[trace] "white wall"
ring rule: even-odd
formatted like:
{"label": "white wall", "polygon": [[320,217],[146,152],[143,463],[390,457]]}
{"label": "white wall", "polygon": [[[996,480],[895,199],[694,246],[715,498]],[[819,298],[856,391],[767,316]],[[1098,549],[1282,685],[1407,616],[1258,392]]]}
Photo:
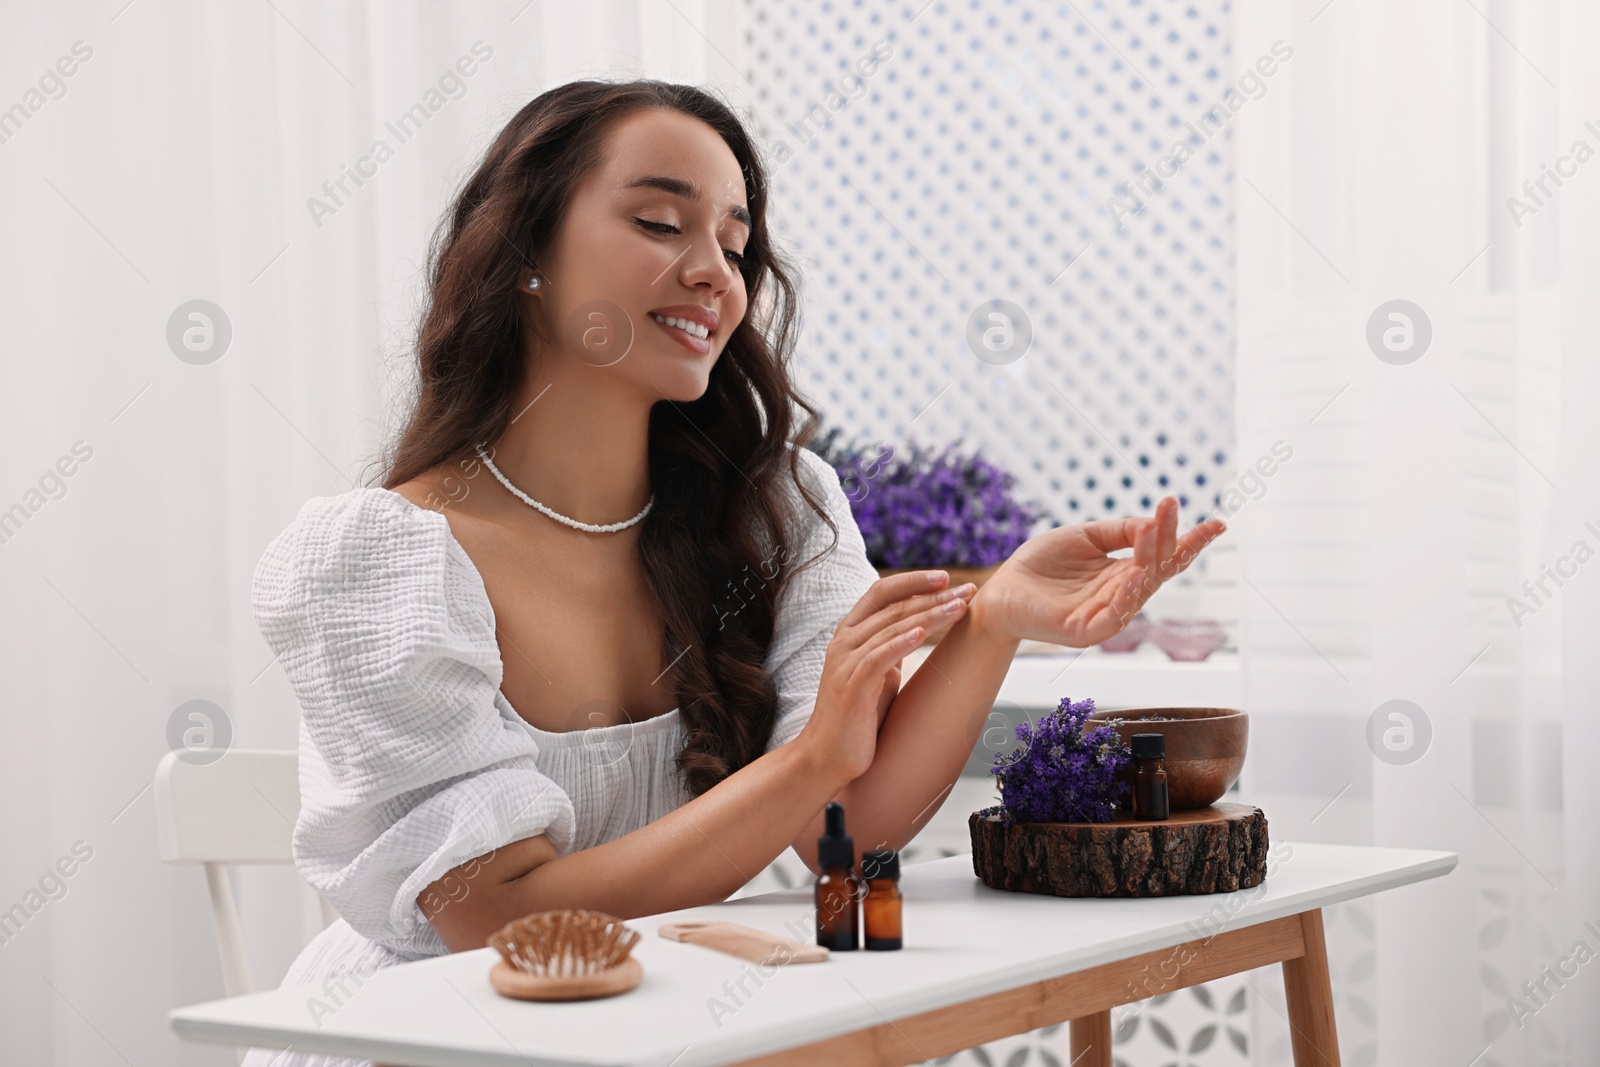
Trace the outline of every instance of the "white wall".
{"label": "white wall", "polygon": [[[21,502],[28,518],[0,544],[0,671],[7,680],[0,766],[0,908],[24,901],[50,866],[81,840],[93,855],[0,950],[0,1059],[7,1063],[231,1064],[229,1050],[181,1043],[167,1032],[166,1010],[223,993],[201,871],[157,862],[150,782],[177,705],[205,697],[223,708],[239,747],[294,747],[299,712],[248,611],[249,575],[263,548],[308,497],[341,491],[364,479],[408,378],[406,347],[425,241],[454,187],[508,116],[543,89],[578,76],[640,74],[713,85],[728,77],[739,43],[732,0],[553,5],[121,3],[95,5],[16,4],[0,17],[0,108],[35,102],[24,94],[78,41],[87,57],[0,144],[0,352],[0,510]],[[271,986],[318,924],[314,902],[289,868],[245,870],[239,881],[256,982]],[[165,341],[168,318],[181,303],[200,297],[221,306],[232,326],[230,347],[205,366],[180,361]],[[403,145],[384,125],[420,99],[475,43],[491,54]],[[395,154],[330,214],[316,220],[306,203],[384,137]],[[59,500],[28,493],[76,441],[93,454],[67,478]]]}

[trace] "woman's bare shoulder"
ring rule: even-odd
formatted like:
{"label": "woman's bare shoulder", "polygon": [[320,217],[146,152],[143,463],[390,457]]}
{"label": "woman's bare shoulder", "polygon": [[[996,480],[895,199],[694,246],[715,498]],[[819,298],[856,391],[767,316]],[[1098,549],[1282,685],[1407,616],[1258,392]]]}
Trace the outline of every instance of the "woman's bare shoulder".
{"label": "woman's bare shoulder", "polygon": [[459,472],[453,464],[446,463],[421,473],[403,483],[390,487],[392,491],[419,507],[429,510],[442,512],[447,508],[458,514],[470,512],[467,502],[473,484]]}
{"label": "woman's bare shoulder", "polygon": [[[453,536],[464,548],[490,549],[505,536],[505,530],[485,498],[483,484],[488,478],[479,468],[477,478],[468,478],[455,464],[444,463],[392,487],[390,491],[419,508],[443,515]],[[477,553],[469,552],[476,565]]]}
{"label": "woman's bare shoulder", "polygon": [[403,497],[414,505],[431,510],[439,510],[443,499],[437,477],[433,472],[426,472],[410,480],[390,488],[391,491]]}

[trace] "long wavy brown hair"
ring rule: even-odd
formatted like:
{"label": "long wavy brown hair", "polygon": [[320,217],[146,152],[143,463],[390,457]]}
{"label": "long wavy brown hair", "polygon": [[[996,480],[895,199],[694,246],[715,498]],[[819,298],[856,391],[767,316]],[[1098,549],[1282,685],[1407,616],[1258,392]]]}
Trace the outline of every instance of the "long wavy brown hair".
{"label": "long wavy brown hair", "polygon": [[671,109],[700,119],[720,134],[742,167],[751,226],[743,267],[750,310],[732,332],[700,398],[685,404],[662,400],[650,410],[649,477],[656,504],[643,524],[637,548],[662,620],[662,663],[672,663],[686,742],[675,761],[695,797],[762,754],[777,720],[777,692],[763,665],[773,639],[777,597],[803,561],[793,559],[797,516],[786,484],[837,534],[837,529],[799,474],[799,451],[818,429],[817,413],[794,388],[789,369],[795,329],[796,291],[783,259],[771,243],[766,217],[768,186],[763,164],[739,119],[725,104],[696,87],[643,80],[624,82],[577,81],[545,92],[523,107],[502,130],[443,218],[429,248],[428,299],[417,334],[418,390],[405,426],[387,458],[381,485],[390,490],[442,465],[476,460],[474,446],[502,435],[526,373],[518,283],[553,237],[575,183],[600,162],[608,124],[641,108]]}

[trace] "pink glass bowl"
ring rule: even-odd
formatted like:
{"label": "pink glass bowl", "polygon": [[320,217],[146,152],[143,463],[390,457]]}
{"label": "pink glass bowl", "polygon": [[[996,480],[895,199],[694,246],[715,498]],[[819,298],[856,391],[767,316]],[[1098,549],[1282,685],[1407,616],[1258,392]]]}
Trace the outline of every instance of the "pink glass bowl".
{"label": "pink glass bowl", "polygon": [[1136,614],[1122,630],[1098,645],[1102,650],[1108,652],[1133,652],[1150,632],[1149,619],[1141,612]]}
{"label": "pink glass bowl", "polygon": [[1212,652],[1226,644],[1226,631],[1215,619],[1166,618],[1159,621],[1152,634],[1152,639],[1172,660],[1195,662],[1205,660]]}

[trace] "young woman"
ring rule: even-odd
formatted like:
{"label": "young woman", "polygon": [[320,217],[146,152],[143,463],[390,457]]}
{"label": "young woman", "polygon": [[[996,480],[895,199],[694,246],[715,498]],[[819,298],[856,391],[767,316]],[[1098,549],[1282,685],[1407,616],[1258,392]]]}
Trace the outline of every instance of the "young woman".
{"label": "young woman", "polygon": [[[310,500],[261,558],[252,588],[256,617],[301,702],[301,814],[293,836],[298,870],[342,916],[302,952],[283,981],[318,989],[307,1010],[320,1019],[340,1009],[379,966],[483,946],[492,930],[531,911],[585,906],[628,918],[724,900],[791,846],[813,868],[826,802],[840,800],[860,848],[904,846],[958,777],[1021,638],[1086,648],[1116,633],[1154,591],[1224,529],[1213,520],[1177,537],[1177,501],[1162,499],[1154,516],[1055,528],[1026,542],[982,588],[950,587],[942,570],[876,578],[836,474],[803,446],[818,422],[789,379],[795,291],[768,234],[766,176],[750,139],[730,109],[696,88],[652,82],[574,82],[540,95],[510,120],[459,195],[435,243],[418,346],[419,394],[381,485]],[[902,689],[898,662],[930,633],[950,630]],[[254,1051],[250,1064],[349,1064],[324,1057]]]}

